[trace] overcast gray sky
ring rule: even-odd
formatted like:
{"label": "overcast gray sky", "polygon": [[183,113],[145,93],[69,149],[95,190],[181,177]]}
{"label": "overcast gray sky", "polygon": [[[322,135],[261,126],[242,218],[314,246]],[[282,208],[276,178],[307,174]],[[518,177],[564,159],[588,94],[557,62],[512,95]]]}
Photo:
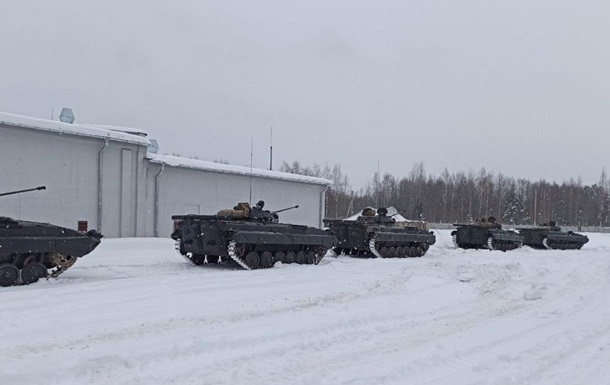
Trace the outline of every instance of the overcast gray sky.
{"label": "overcast gray sky", "polygon": [[274,126],[275,163],[297,159],[305,164],[320,163],[341,164],[356,188],[373,176],[379,159],[382,171],[406,176],[415,161],[423,161],[430,172],[466,170],[481,167],[519,177],[559,180],[580,175],[586,183],[596,182],[603,166],[608,167],[610,79],[610,3],[606,0],[460,0],[378,0],[310,0],[304,1],[268,0],[162,1],[2,0],[0,4],[0,111],[47,118],[63,106],[73,107],[78,122],[131,126],[147,129],[160,143],[162,153],[176,152],[211,160],[219,157],[244,166],[250,162],[250,136],[254,136],[254,166],[268,166],[269,126]]}

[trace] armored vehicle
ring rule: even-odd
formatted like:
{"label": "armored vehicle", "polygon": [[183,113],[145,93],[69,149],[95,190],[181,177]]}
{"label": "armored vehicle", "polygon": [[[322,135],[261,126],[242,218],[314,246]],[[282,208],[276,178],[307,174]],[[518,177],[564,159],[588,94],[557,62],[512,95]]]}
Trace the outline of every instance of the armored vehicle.
{"label": "armored vehicle", "polygon": [[[0,217],[0,286],[4,287],[21,284],[29,284],[46,277],[57,277],[73,265],[77,259],[89,253],[99,245],[102,236],[99,232],[92,230],[86,233],[50,224],[18,220],[6,217]],[[32,189],[16,191],[0,194],[0,197],[10,195],[46,189],[42,186]]]}
{"label": "armored vehicle", "polygon": [[515,231],[503,229],[501,224],[497,223],[494,217],[490,217],[487,219],[484,218],[478,221],[468,224],[453,224],[458,228],[451,233],[454,245],[459,248],[470,249],[475,249],[486,248],[490,250],[497,250],[506,251],[516,249],[522,245],[524,238]]}
{"label": "armored vehicle", "polygon": [[427,230],[424,222],[418,221],[397,222],[394,216],[387,216],[388,210],[384,208],[377,209],[377,216],[373,208],[366,208],[356,220],[327,219],[323,220],[331,232],[338,238],[339,244],[332,250],[338,255],[360,256],[369,255],[379,258],[390,258],[421,257],[427,252],[428,248],[436,242],[436,238],[433,232]]}
{"label": "armored vehicle", "polygon": [[211,263],[235,263],[247,270],[272,267],[276,262],[306,264],[318,264],[329,249],[337,243],[336,237],[326,231],[312,227],[298,225],[279,223],[278,213],[300,207],[296,206],[272,212],[263,209],[265,203],[260,200],[253,209],[248,203],[240,203],[231,210],[221,210],[215,215],[173,215],[174,231],[171,236],[176,242],[176,250],[196,266]]}
{"label": "armored vehicle", "polygon": [[557,226],[556,222],[550,221],[548,224],[546,223],[540,226],[518,228],[519,233],[524,237],[524,244],[533,248],[542,249],[557,249],[561,250],[572,249],[581,249],[589,240],[587,236],[570,231],[566,232],[561,230],[561,227]]}

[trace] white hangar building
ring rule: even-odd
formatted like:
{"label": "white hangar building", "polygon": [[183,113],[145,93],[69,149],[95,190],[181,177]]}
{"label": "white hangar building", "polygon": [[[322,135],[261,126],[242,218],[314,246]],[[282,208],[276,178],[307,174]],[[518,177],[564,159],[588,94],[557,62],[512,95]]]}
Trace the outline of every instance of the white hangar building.
{"label": "white hangar building", "polygon": [[263,199],[266,203],[265,209],[275,210],[299,204],[300,208],[280,214],[280,221],[284,222],[321,227],[325,204],[325,192],[332,181],[317,178],[260,169],[222,164],[154,153],[156,143],[148,139],[142,130],[71,123],[0,113],[0,192],[18,190],[45,185],[47,190],[0,197],[0,215],[27,220],[46,222],[76,229],[78,221],[87,221],[89,229],[97,228],[107,237],[169,237],[173,226],[171,216],[175,214],[212,214],[223,208],[232,208],[236,203],[249,201],[251,184],[253,202]]}

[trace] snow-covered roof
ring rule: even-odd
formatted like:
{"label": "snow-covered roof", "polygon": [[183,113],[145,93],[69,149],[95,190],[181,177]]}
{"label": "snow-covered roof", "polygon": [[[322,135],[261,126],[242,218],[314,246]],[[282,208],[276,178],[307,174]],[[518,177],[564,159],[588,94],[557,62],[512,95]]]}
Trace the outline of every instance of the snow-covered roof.
{"label": "snow-covered roof", "polygon": [[67,134],[92,137],[149,146],[149,140],[141,136],[129,134],[89,124],[71,124],[53,120],[42,119],[1,112],[0,113],[0,124],[17,127],[21,127],[63,134]]}
{"label": "snow-covered roof", "polygon": [[260,177],[278,179],[320,185],[331,185],[332,181],[327,179],[275,171],[253,168],[252,173],[249,167],[230,165],[195,159],[186,158],[168,155],[153,154],[149,152],[146,157],[152,162],[155,163],[165,164],[169,166],[202,170],[217,172],[245,175],[252,175],[256,177]]}
{"label": "snow-covered roof", "polygon": [[90,124],[86,124],[80,123],[80,125],[87,127],[97,128],[101,128],[107,130],[135,135],[144,137],[148,137],[148,132],[145,130],[139,128],[131,127],[118,126],[108,125]]}

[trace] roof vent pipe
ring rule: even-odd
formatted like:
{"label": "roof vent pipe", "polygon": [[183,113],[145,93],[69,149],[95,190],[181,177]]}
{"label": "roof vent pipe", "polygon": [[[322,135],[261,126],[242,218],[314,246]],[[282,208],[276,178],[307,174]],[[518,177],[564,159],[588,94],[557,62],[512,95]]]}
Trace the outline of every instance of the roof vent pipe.
{"label": "roof vent pipe", "polygon": [[62,108],[59,118],[61,122],[72,124],[74,122],[75,118],[73,112],[71,108]]}

